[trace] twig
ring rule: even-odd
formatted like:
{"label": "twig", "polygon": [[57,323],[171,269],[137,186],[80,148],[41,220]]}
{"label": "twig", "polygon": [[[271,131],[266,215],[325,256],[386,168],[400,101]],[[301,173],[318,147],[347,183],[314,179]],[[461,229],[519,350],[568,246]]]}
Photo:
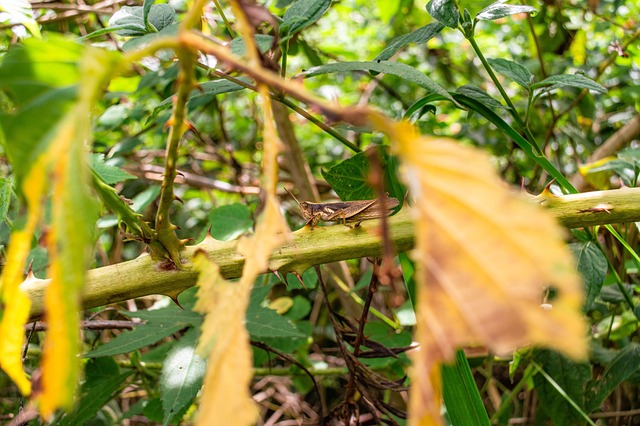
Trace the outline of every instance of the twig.
{"label": "twig", "polygon": [[252,340],[250,342],[252,346],[256,347],[275,354],[291,363],[295,365],[306,373],[313,383],[314,387],[319,399],[320,407],[320,418],[324,418],[324,404],[325,404],[324,400],[323,395],[320,390],[319,386],[314,376],[310,370],[305,366],[297,360],[288,354],[283,352],[264,343]]}

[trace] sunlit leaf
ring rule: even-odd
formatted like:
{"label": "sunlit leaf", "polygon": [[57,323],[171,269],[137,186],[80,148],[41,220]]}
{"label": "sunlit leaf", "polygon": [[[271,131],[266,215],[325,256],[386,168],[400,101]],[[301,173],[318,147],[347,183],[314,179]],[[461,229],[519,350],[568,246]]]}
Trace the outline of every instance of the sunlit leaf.
{"label": "sunlit leaf", "polygon": [[[586,352],[585,328],[580,311],[582,304],[582,288],[568,249],[564,244],[562,230],[551,217],[537,206],[510,191],[496,175],[487,156],[475,149],[464,146],[451,139],[419,136],[409,123],[393,123],[379,114],[371,114],[373,125],[388,135],[396,146],[415,200],[416,251],[417,277],[420,287],[418,294],[416,340],[422,345],[414,355],[413,388],[410,405],[411,418],[418,424],[439,424],[439,363],[454,359],[456,348],[466,345],[483,345],[497,353],[509,352],[520,346],[530,344],[548,346],[562,351],[573,357],[584,357]],[[551,301],[553,309],[543,309],[540,305],[548,285],[556,288],[559,296]]]}
{"label": "sunlit leaf", "polygon": [[494,3],[484,8],[477,14],[476,19],[481,20],[493,20],[516,14],[521,13],[536,13],[536,9],[534,7],[523,5],[516,5],[504,4],[509,0],[499,0]]}
{"label": "sunlit leaf", "polygon": [[460,15],[456,4],[454,0],[430,0],[426,7],[429,14],[443,24],[451,28],[457,28]]}
{"label": "sunlit leaf", "polygon": [[33,12],[30,3],[26,0],[3,0],[2,4],[0,4],[0,12],[6,12],[9,16],[9,22],[12,24],[18,23],[24,25],[35,37],[41,37],[39,26],[35,19],[33,19]]}
{"label": "sunlit leaf", "polygon": [[283,16],[283,20],[279,28],[280,35],[283,39],[287,39],[297,32],[312,24],[321,17],[331,4],[331,0],[297,0],[294,4],[289,7]]}

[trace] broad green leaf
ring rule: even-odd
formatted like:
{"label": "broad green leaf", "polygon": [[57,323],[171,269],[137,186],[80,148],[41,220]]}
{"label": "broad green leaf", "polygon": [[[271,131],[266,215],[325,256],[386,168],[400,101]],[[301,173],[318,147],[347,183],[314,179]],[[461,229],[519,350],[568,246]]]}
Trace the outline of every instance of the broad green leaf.
{"label": "broad green leaf", "polygon": [[30,3],[26,0],[4,0],[0,5],[0,12],[8,13],[8,20],[10,24],[22,24],[26,28],[36,37],[40,38],[41,36],[39,25],[33,18],[33,12]]}
{"label": "broad green leaf", "polygon": [[149,5],[145,1],[145,7],[150,7],[148,15],[148,25],[145,25],[145,21],[144,17],[145,13],[143,7],[139,6],[124,6],[119,10],[113,14],[109,21],[108,26],[115,30],[116,34],[123,36],[141,36],[148,33],[157,32],[174,23],[175,19],[175,12],[171,6],[167,4]]}
{"label": "broad green leaf", "polygon": [[[262,34],[256,34],[254,40],[256,45],[261,53],[264,54],[270,50],[273,45],[274,37],[270,35]],[[235,37],[229,45],[232,53],[237,56],[244,56],[246,52],[246,48],[243,41],[242,37]]]}
{"label": "broad green leaf", "polygon": [[88,380],[83,384],[80,397],[77,402],[76,408],[71,412],[63,416],[60,420],[53,423],[56,426],[73,426],[83,424],[89,424],[89,421],[93,419],[102,407],[108,403],[119,392],[126,380],[131,375],[131,371],[123,374],[107,377],[96,380]]}
{"label": "broad green leaf", "polygon": [[463,94],[471,98],[489,108],[498,109],[506,109],[506,107],[498,101],[492,97],[479,87],[472,85],[465,85],[456,89],[457,93]]}
{"label": "broad green leaf", "polygon": [[431,16],[448,27],[457,29],[460,15],[458,8],[454,0],[430,0],[426,7],[426,9]]}
{"label": "broad green leaf", "polygon": [[185,310],[173,304],[165,308],[154,310],[143,310],[132,312],[124,311],[120,311],[121,314],[134,318],[137,318],[150,323],[184,324],[183,327],[188,325],[199,326],[202,321],[201,315],[195,312],[188,310],[186,304],[184,306]]}
{"label": "broad green leaf", "polygon": [[586,298],[584,308],[585,312],[589,310],[593,302],[600,292],[608,269],[607,261],[604,255],[597,245],[591,242],[586,242],[582,243],[574,243],[569,245],[577,261],[577,267],[585,283]]}
{"label": "broad green leaf", "polygon": [[222,206],[211,211],[209,215],[210,232],[212,237],[220,241],[227,241],[235,239],[251,229],[253,225],[250,209],[244,204],[235,203],[230,205]]}
{"label": "broad green leaf", "polygon": [[381,61],[385,61],[392,57],[397,52],[405,46],[411,43],[422,44],[427,42],[441,31],[444,27],[444,25],[438,22],[434,22],[422,27],[407,34],[402,35],[390,41],[383,51],[374,58],[374,61],[380,60]]}
{"label": "broad green leaf", "polygon": [[124,332],[103,345],[85,354],[84,357],[96,357],[111,356],[131,352],[155,343],[189,326],[189,324],[181,323],[151,322],[136,326],[134,330]]}
{"label": "broad green leaf", "polygon": [[534,77],[529,70],[521,64],[501,58],[488,58],[487,60],[493,69],[499,73],[511,79],[527,90],[529,90]]}
{"label": "broad green leaf", "polygon": [[136,179],[136,177],[115,166],[108,165],[105,161],[103,154],[92,154],[92,168],[104,182],[111,185],[128,180]]}
{"label": "broad green leaf", "polygon": [[534,359],[551,378],[558,384],[565,394],[560,394],[556,388],[541,374],[536,374],[534,378],[535,388],[541,403],[540,407],[552,421],[552,425],[563,426],[568,426],[580,423],[584,416],[568,401],[568,397],[584,411],[585,386],[591,375],[589,364],[577,363],[554,351],[548,350],[537,350],[534,355]]}
{"label": "broad green leaf", "polygon": [[318,20],[330,6],[332,0],[298,0],[290,6],[285,13],[279,28],[280,37],[284,40],[289,38],[295,34]]}
{"label": "broad green leaf", "polygon": [[[369,166],[369,161],[366,152],[361,152],[330,168],[328,171],[322,170],[322,174],[341,200],[345,201],[373,199],[377,196],[375,190],[368,184]],[[384,172],[385,189],[391,197],[395,197],[399,200],[403,200],[406,190],[400,183],[398,179],[398,167],[396,158],[388,154],[388,150],[381,146],[378,150]]]}
{"label": "broad green leaf", "polygon": [[[306,289],[311,290],[315,289],[317,285],[318,279],[317,275],[314,268],[309,268],[301,275]],[[287,284],[287,288],[289,291],[294,290],[299,290],[303,288],[298,279],[294,274],[287,274],[286,278]]]}
{"label": "broad green leaf", "polygon": [[298,337],[302,338],[307,336],[296,328],[288,319],[277,313],[272,309],[260,306],[254,306],[246,312],[246,327],[252,339],[257,340],[264,338],[275,338],[279,337],[292,338]]}
{"label": "broad green leaf", "polygon": [[163,424],[167,425],[173,418],[191,402],[201,388],[205,370],[205,362],[195,351],[196,342],[199,333],[197,329],[192,329],[173,347],[164,360],[160,380],[160,392],[163,409]]}
{"label": "broad green leaf", "polygon": [[565,74],[561,75],[557,75],[551,76],[539,82],[532,85],[532,89],[546,88],[544,90],[551,90],[560,87],[573,87],[591,90],[600,93],[606,93],[607,89],[602,86],[591,79],[581,74]]}
{"label": "broad green leaf", "polygon": [[329,64],[311,68],[302,74],[306,77],[311,77],[323,74],[339,72],[360,71],[374,71],[394,75],[409,82],[413,83],[431,92],[436,93],[453,102],[451,95],[441,86],[436,83],[424,74],[415,68],[405,64],[396,62],[377,61],[365,62],[355,61],[353,62],[344,62]]}
{"label": "broad green leaf", "polygon": [[513,5],[505,4],[507,0],[499,0],[485,8],[478,13],[475,18],[478,20],[493,20],[520,13],[528,13],[533,14],[538,11],[533,7],[524,5]]}
{"label": "broad green leaf", "polygon": [[[465,146],[451,139],[422,136],[407,122],[396,123],[377,113],[370,113],[371,123],[393,141],[414,194],[416,246],[414,253],[417,271],[416,340],[422,347],[414,356],[409,416],[419,424],[438,424],[440,416],[440,364],[453,360],[458,347],[470,344],[486,346],[495,353],[509,352],[520,346],[532,344],[556,348],[576,358],[586,358],[585,326],[581,311],[583,294],[579,278],[567,247],[564,243],[563,231],[552,216],[520,195],[509,191],[496,173],[488,156],[477,149]],[[545,310],[540,307],[540,295],[550,284],[558,290],[558,296],[553,301],[553,309]]]}
{"label": "broad green leaf", "polygon": [[586,394],[586,411],[590,412],[598,408],[618,385],[640,370],[640,346],[636,343],[631,343],[620,351],[606,368],[601,377],[590,382]]}
{"label": "broad green leaf", "polygon": [[448,416],[451,421],[452,425],[466,425],[489,426],[490,423],[474,378],[463,350],[457,350],[455,364],[443,364],[442,369],[443,399],[446,407]]}

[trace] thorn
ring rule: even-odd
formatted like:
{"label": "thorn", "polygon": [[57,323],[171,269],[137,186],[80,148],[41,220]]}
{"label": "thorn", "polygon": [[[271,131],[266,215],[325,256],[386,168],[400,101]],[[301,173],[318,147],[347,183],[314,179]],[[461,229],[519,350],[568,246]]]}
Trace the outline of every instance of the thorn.
{"label": "thorn", "polygon": [[298,280],[302,287],[306,290],[308,290],[303,281],[302,277],[299,273],[294,271],[292,273]]}
{"label": "thorn", "polygon": [[173,196],[174,200],[175,200],[184,205],[184,202],[181,198],[174,194]]}
{"label": "thorn", "polygon": [[183,306],[180,303],[178,299],[180,292],[176,292],[178,293],[170,293],[166,294],[180,309],[185,310]]}

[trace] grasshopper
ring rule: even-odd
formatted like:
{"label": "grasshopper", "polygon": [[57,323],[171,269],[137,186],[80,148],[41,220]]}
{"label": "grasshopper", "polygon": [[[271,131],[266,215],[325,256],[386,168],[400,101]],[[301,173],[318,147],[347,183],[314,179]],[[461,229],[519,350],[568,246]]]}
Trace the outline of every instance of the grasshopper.
{"label": "grasshopper", "polygon": [[399,204],[398,198],[390,197],[386,193],[384,198],[380,199],[339,202],[314,203],[305,201],[300,203],[295,196],[287,190],[298,204],[303,216],[307,220],[306,224],[313,228],[320,221],[341,221],[346,226],[352,227],[346,222],[356,222],[355,227],[358,227],[363,220],[379,218],[383,215],[388,216]]}

